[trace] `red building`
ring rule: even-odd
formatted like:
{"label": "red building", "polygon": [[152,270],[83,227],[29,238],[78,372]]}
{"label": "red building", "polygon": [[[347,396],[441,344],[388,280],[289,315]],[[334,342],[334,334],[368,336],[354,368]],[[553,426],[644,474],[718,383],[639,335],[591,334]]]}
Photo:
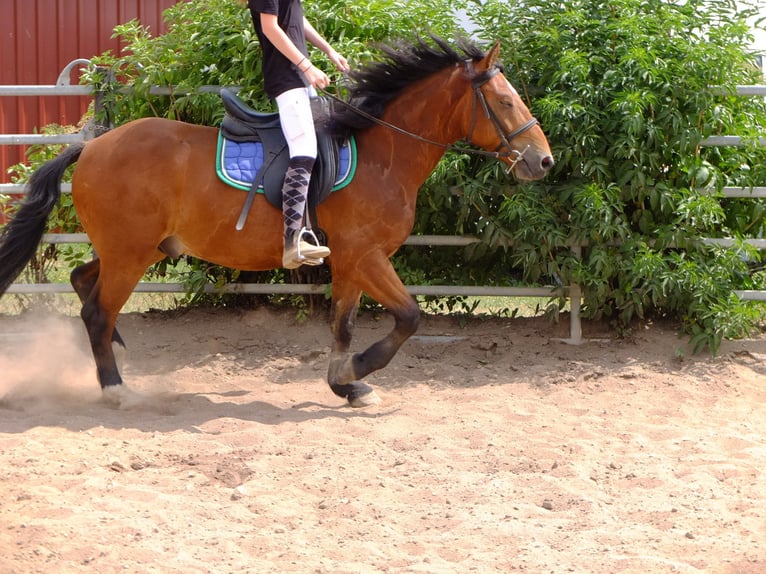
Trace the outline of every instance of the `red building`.
{"label": "red building", "polygon": [[[0,85],[54,85],[66,65],[79,58],[89,59],[108,50],[119,53],[119,42],[111,37],[115,26],[136,18],[153,33],[158,34],[164,31],[162,12],[180,0],[0,0]],[[31,133],[50,123],[65,125],[78,124],[91,99],[75,97],[0,96],[0,134],[13,134]],[[23,160],[24,146],[0,146],[0,182],[9,183],[7,168]],[[72,75],[71,84],[79,83],[76,71]]]}

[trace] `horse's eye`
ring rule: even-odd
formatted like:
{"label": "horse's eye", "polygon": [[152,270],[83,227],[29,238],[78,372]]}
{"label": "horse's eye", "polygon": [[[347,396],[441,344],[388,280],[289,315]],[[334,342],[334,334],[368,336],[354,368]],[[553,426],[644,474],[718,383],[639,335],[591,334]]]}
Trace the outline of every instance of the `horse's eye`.
{"label": "horse's eye", "polygon": [[502,106],[512,108],[514,105],[513,100],[509,98],[504,98],[500,100]]}

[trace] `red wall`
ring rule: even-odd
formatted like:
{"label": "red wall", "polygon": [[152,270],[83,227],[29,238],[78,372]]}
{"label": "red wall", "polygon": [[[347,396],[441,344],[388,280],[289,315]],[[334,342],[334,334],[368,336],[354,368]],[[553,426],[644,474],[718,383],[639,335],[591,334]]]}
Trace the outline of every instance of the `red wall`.
{"label": "red wall", "polygon": [[[163,33],[162,11],[181,0],[0,0],[0,85],[54,85],[61,71],[69,62],[81,58],[88,59],[109,49],[116,53],[120,50],[119,42],[111,37],[115,25],[137,18],[154,34]],[[48,123],[77,124],[90,102],[90,98],[25,96],[21,97],[1,97],[0,98],[0,134],[31,133]],[[0,146],[0,182],[10,182],[6,168],[23,160],[24,146]],[[78,84],[78,73],[72,73],[71,84]]]}

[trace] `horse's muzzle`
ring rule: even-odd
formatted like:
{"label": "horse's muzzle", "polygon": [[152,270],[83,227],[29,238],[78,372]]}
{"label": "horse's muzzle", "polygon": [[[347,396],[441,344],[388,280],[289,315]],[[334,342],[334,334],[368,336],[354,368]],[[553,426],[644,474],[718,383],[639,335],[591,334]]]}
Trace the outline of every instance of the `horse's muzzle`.
{"label": "horse's muzzle", "polygon": [[537,151],[529,147],[517,158],[508,160],[509,170],[513,172],[518,179],[525,180],[538,180],[544,177],[552,168],[556,164],[550,153]]}

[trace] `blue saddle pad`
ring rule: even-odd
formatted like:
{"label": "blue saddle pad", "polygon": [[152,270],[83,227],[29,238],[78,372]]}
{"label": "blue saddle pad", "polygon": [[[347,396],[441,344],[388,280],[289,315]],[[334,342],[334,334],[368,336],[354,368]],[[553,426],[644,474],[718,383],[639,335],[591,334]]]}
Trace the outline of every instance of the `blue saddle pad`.
{"label": "blue saddle pad", "polygon": [[[225,138],[219,131],[216,164],[216,170],[219,177],[222,181],[238,189],[249,191],[263,165],[264,157],[264,149],[262,143],[258,141],[239,142]],[[352,136],[340,147],[338,157],[338,172],[332,190],[334,192],[348,185],[354,177],[356,166],[356,148],[355,141]],[[257,191],[263,193],[262,185]]]}

